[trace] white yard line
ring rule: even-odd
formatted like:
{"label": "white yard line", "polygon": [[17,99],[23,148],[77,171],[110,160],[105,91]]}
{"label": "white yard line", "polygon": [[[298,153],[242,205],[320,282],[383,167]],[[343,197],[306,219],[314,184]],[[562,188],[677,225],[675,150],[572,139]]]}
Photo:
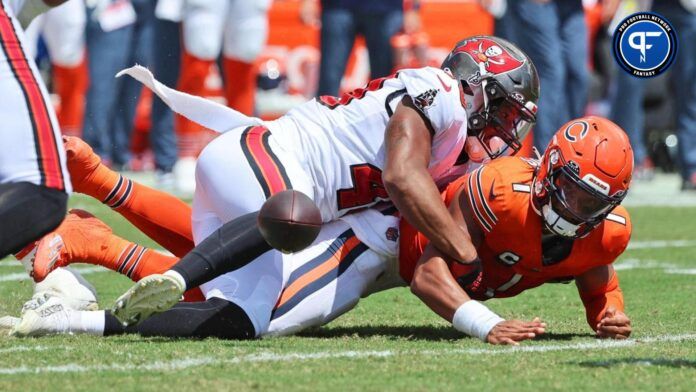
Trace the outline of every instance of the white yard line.
{"label": "white yard line", "polygon": [[631,241],[628,246],[628,250],[639,249],[645,249],[668,248],[696,247],[696,240],[654,240],[652,241],[648,240],[646,241]]}
{"label": "white yard line", "polygon": [[669,268],[664,271],[664,272],[670,274],[692,275],[696,275],[696,269],[692,269],[674,268]]}
{"label": "white yard line", "polygon": [[[17,273],[3,274],[0,275],[0,283],[3,282],[18,281],[29,280],[30,278],[26,272]],[[75,271],[83,275],[86,275],[101,272],[106,272],[110,270],[100,266],[90,266],[88,267],[78,267],[74,268]]]}
{"label": "white yard line", "polygon": [[629,347],[645,344],[696,340],[696,334],[682,334],[680,335],[665,335],[620,341],[600,340],[570,344],[546,345],[525,345],[516,347],[427,350],[418,350],[396,351],[391,350],[339,351],[331,351],[312,353],[278,353],[268,352],[232,357],[215,357],[211,356],[197,357],[191,357],[170,361],[160,361],[148,363],[134,363],[98,365],[83,365],[75,363],[71,363],[37,367],[25,366],[0,368],[0,375],[32,374],[43,373],[74,373],[95,372],[172,371],[195,367],[211,365],[253,363],[286,362],[312,360],[349,358],[353,359],[413,356],[470,355],[499,355],[574,350],[582,351],[587,350],[610,349]]}

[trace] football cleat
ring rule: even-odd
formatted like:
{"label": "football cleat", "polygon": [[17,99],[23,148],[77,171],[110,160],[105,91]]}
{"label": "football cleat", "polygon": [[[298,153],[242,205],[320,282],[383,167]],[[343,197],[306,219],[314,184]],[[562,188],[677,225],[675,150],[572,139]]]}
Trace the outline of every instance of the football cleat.
{"label": "football cleat", "polygon": [[65,304],[63,300],[59,297],[47,295],[36,298],[36,301],[31,301],[27,303],[23,309],[21,318],[12,330],[11,335],[19,337],[40,336],[71,332],[71,322],[75,311]]}
{"label": "football cleat", "polygon": [[153,314],[163,312],[169,309],[181,300],[185,291],[185,287],[176,279],[170,276],[161,274],[154,274],[146,277],[140,280],[125,293],[121,297],[117,299],[112,309],[112,314],[125,326],[136,324],[149,317]]}
{"label": "football cleat", "polygon": [[45,236],[38,241],[36,247],[36,252],[34,256],[32,276],[36,282],[41,282],[56,268],[66,266],[74,262],[86,262],[102,254],[105,246],[108,246],[112,231],[109,227],[91,214],[82,210],[73,209],[69,213],[62,224],[53,232]]}
{"label": "football cleat", "polygon": [[88,282],[75,270],[68,268],[58,268],[53,271],[41,282],[36,284],[33,298],[47,294],[54,296],[61,297],[66,305],[75,310],[98,310],[98,303],[95,288]]}
{"label": "football cleat", "polygon": [[0,317],[0,334],[5,335],[9,334],[15,327],[19,322],[21,318],[10,316],[2,316],[4,317]]}

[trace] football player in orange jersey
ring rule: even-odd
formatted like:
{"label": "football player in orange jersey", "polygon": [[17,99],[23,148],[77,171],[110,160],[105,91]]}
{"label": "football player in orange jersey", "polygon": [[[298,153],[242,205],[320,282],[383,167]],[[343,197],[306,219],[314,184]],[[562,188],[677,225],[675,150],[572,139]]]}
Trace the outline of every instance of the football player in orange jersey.
{"label": "football player in orange jersey", "polygon": [[623,296],[612,263],[626,249],[631,233],[631,225],[627,211],[619,206],[629,187],[633,166],[633,153],[627,136],[617,125],[600,117],[585,117],[568,122],[556,133],[540,162],[514,157],[500,158],[452,182],[443,194],[452,215],[459,224],[467,229],[477,249],[481,262],[480,268],[458,264],[429,244],[426,238],[402,221],[400,244],[400,272],[415,294],[436,313],[448,320],[459,330],[488,342],[513,344],[536,335],[540,325],[518,321],[505,321],[475,300],[509,297],[544,283],[575,280],[586,311],[587,321],[598,337],[627,338],[631,332],[631,322],[624,312]]}
{"label": "football player in orange jersey", "polygon": [[[478,269],[448,260],[427,244],[426,237],[405,222],[401,223],[399,276],[392,273],[397,235],[395,218],[368,209],[325,225],[318,241],[305,251],[283,257],[282,267],[289,269],[289,280],[277,288],[267,285],[248,299],[258,305],[264,303],[262,291],[270,293],[272,306],[264,317],[265,327],[256,336],[287,334],[309,327],[325,324],[351,309],[362,296],[409,282],[413,291],[427,304],[461,331],[493,344],[514,344],[544,333],[546,325],[540,321],[503,320],[476,301],[496,297],[509,297],[547,282],[576,279],[590,324],[600,337],[626,338],[631,334],[630,320],[623,312],[623,299],[611,264],[626,247],[630,234],[630,222],[625,210],[618,206],[628,189],[633,163],[631,147],[621,129],[605,119],[589,117],[571,121],[557,133],[541,163],[521,158],[501,158],[453,182],[442,195],[458,222],[465,227],[476,245],[482,268]],[[17,335],[37,335],[68,332],[106,335],[133,332],[148,335],[247,338],[236,334],[240,320],[229,315],[212,303],[204,311],[192,309],[190,304],[182,304],[125,330],[110,312],[73,311],[63,306],[59,312],[41,312],[61,302],[51,299],[38,309],[25,312],[15,331]],[[104,265],[136,279],[170,267],[177,259],[138,246],[115,236],[93,217],[72,214],[65,222],[82,229],[77,235],[88,237],[87,246],[76,244],[79,255],[67,258]],[[74,236],[66,229],[59,233],[68,239]],[[66,245],[69,252],[74,242],[67,240]],[[356,237],[356,233],[370,234],[366,237]]]}

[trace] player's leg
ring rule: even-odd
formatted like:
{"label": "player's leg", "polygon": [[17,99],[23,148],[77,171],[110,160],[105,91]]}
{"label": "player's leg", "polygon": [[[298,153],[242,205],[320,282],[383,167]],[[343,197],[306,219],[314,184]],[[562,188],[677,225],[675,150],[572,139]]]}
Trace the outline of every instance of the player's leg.
{"label": "player's leg", "polygon": [[396,261],[371,250],[355,236],[349,225],[341,221],[325,224],[321,235],[329,235],[329,240],[324,242],[322,247],[314,245],[306,250],[289,256],[285,262],[291,264],[291,271],[272,313],[268,331],[262,331],[262,335],[288,335],[310,327],[323,325],[352,309],[366,293],[366,288],[378,278],[387,268],[387,263]]}
{"label": "player's leg", "polygon": [[532,0],[509,0],[509,8],[510,19],[516,27],[516,33],[513,37],[513,42],[528,54],[538,69],[540,82],[545,87],[539,96],[537,122],[534,128],[534,145],[543,152],[552,135],[567,119],[565,97],[566,91],[564,87],[566,76],[560,37],[560,24],[557,8],[557,2],[539,2]]}
{"label": "player's leg", "polygon": [[266,43],[268,32],[267,10],[270,5],[270,0],[231,0],[228,16],[228,22],[225,27],[223,52],[224,56],[225,86],[225,94],[228,106],[248,115],[253,115],[256,84],[255,60],[261,53]]}
{"label": "player's leg", "polygon": [[353,47],[356,35],[356,23],[354,14],[350,10],[342,9],[322,9],[322,16],[320,38],[320,49],[321,53],[319,77],[317,96],[326,95],[336,96],[339,92],[341,83],[346,67],[349,56]]}
{"label": "player's leg", "polygon": [[110,312],[76,312],[64,309],[61,318],[39,309],[25,314],[16,332],[21,335],[37,335],[66,332],[105,335],[133,332],[149,336],[208,337],[243,339],[273,333],[277,334],[293,332],[300,328],[325,323],[351,308],[368,287],[386,268],[389,259],[369,250],[355,236],[345,222],[337,221],[326,225],[313,245],[291,257],[276,251],[267,252],[243,268],[217,278],[201,287],[208,299],[204,302],[176,305],[170,310],[154,315],[135,326],[124,328]]}
{"label": "player's leg", "polygon": [[[54,315],[39,308],[24,313],[15,333],[21,336],[28,336],[58,333],[74,333],[111,334],[130,332],[136,332],[148,335],[189,337],[251,338],[258,335],[258,331],[267,330],[271,312],[277,300],[282,288],[284,273],[283,255],[277,251],[271,251],[263,254],[239,270],[219,277],[201,287],[205,293],[207,300],[203,302],[175,305],[173,309],[166,310],[149,318],[143,316],[141,324],[128,328],[123,328],[110,312],[76,312],[64,307],[60,308],[61,315]],[[60,300],[51,300],[43,306],[53,306],[60,305]],[[124,318],[116,314],[122,322]],[[151,312],[144,315],[150,316]]]}
{"label": "player's leg", "polygon": [[403,28],[403,13],[400,9],[382,13],[361,15],[360,20],[360,29],[364,34],[369,56],[370,68],[370,79],[375,79],[389,76],[393,71],[394,66],[393,55],[393,51],[390,39]]}
{"label": "player's leg", "polygon": [[172,253],[179,257],[184,255],[193,248],[191,225],[191,210],[189,206],[179,199],[167,193],[150,188],[129,179],[112,170],[103,164],[100,159],[85,142],[77,138],[65,138],[65,147],[68,158],[68,167],[71,173],[76,191],[89,195],[104,203],[122,215],[147,235]]}
{"label": "player's leg", "polygon": [[[136,284],[118,300],[115,309],[116,315],[123,320],[137,320],[148,314],[166,309],[176,303],[177,297],[187,288],[195,287],[229,271],[237,270],[271,249],[261,235],[256,222],[256,214],[267,198],[276,193],[288,189],[295,189],[313,197],[313,185],[295,157],[279,146],[268,129],[262,126],[234,129],[220,136],[206,147],[199,158],[196,175],[197,181],[194,205],[206,205],[206,213],[216,216],[218,223],[225,223],[211,234],[209,229],[193,235],[198,245],[163,276],[151,276]],[[205,199],[205,203],[198,203],[198,199]]]}
{"label": "player's leg", "polygon": [[87,60],[90,78],[86,103],[83,136],[86,141],[101,157],[111,159],[110,155],[112,142],[111,137],[114,117],[119,109],[117,105],[119,95],[118,92],[124,81],[114,78],[115,74],[128,65],[128,49],[133,36],[134,25],[130,24],[114,30],[105,31],[99,21],[99,7],[88,7],[87,12],[88,13],[86,30]]}
{"label": "player's leg", "polygon": [[577,118],[584,115],[588,100],[589,84],[588,56],[589,52],[589,45],[587,28],[582,1],[557,2],[560,18],[560,32],[563,60],[566,70],[565,91],[573,93],[565,94],[568,118]]}
{"label": "player's leg", "polygon": [[[155,336],[205,338],[212,337],[224,339],[249,339],[255,336],[254,326],[241,308],[233,303],[220,298],[212,298],[205,301],[176,304],[171,310],[153,316],[137,325],[125,327],[108,311],[84,311],[74,310],[59,297],[51,297],[39,307],[35,309],[27,309],[19,320],[15,321],[11,335],[20,337],[59,334],[89,334],[99,336],[108,336],[129,333],[137,333],[143,336]],[[41,312],[48,307],[52,308],[50,312]]]}
{"label": "player's leg", "polygon": [[19,25],[3,4],[0,8],[0,92],[0,117],[3,123],[0,129],[0,138],[7,147],[0,156],[0,258],[19,250],[58,225],[65,214],[67,195],[71,190],[70,180],[65,167],[65,155],[59,140],[60,131],[47,93],[33,62],[25,53]]}
{"label": "player's leg", "polygon": [[86,13],[83,1],[79,0],[69,0],[64,4],[46,13],[43,28],[43,36],[49,52],[53,69],[52,73],[55,91],[60,98],[60,107],[57,113],[58,120],[63,134],[76,136],[81,134],[84,111],[85,99],[88,83],[87,65],[85,55],[85,39]]}

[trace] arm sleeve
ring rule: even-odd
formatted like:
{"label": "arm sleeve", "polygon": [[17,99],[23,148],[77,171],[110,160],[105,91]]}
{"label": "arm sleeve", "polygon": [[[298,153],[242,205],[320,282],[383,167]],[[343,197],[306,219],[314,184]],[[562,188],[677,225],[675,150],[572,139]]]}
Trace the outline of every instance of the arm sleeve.
{"label": "arm sleeve", "polygon": [[[458,94],[459,88],[452,78],[440,70],[433,68],[420,68],[399,71],[398,78],[403,83],[407,93],[411,98],[415,106],[429,123],[435,136],[445,132],[460,117],[465,115],[464,109],[459,101]],[[453,99],[457,100],[453,106]]]}
{"label": "arm sleeve", "polygon": [[599,322],[607,308],[612,306],[623,313],[624,309],[624,302],[622,292],[619,286],[619,281],[615,271],[607,283],[607,284],[599,288],[592,292],[584,292],[580,291],[581,298],[586,311],[587,322],[593,330],[596,330],[596,326]]}

